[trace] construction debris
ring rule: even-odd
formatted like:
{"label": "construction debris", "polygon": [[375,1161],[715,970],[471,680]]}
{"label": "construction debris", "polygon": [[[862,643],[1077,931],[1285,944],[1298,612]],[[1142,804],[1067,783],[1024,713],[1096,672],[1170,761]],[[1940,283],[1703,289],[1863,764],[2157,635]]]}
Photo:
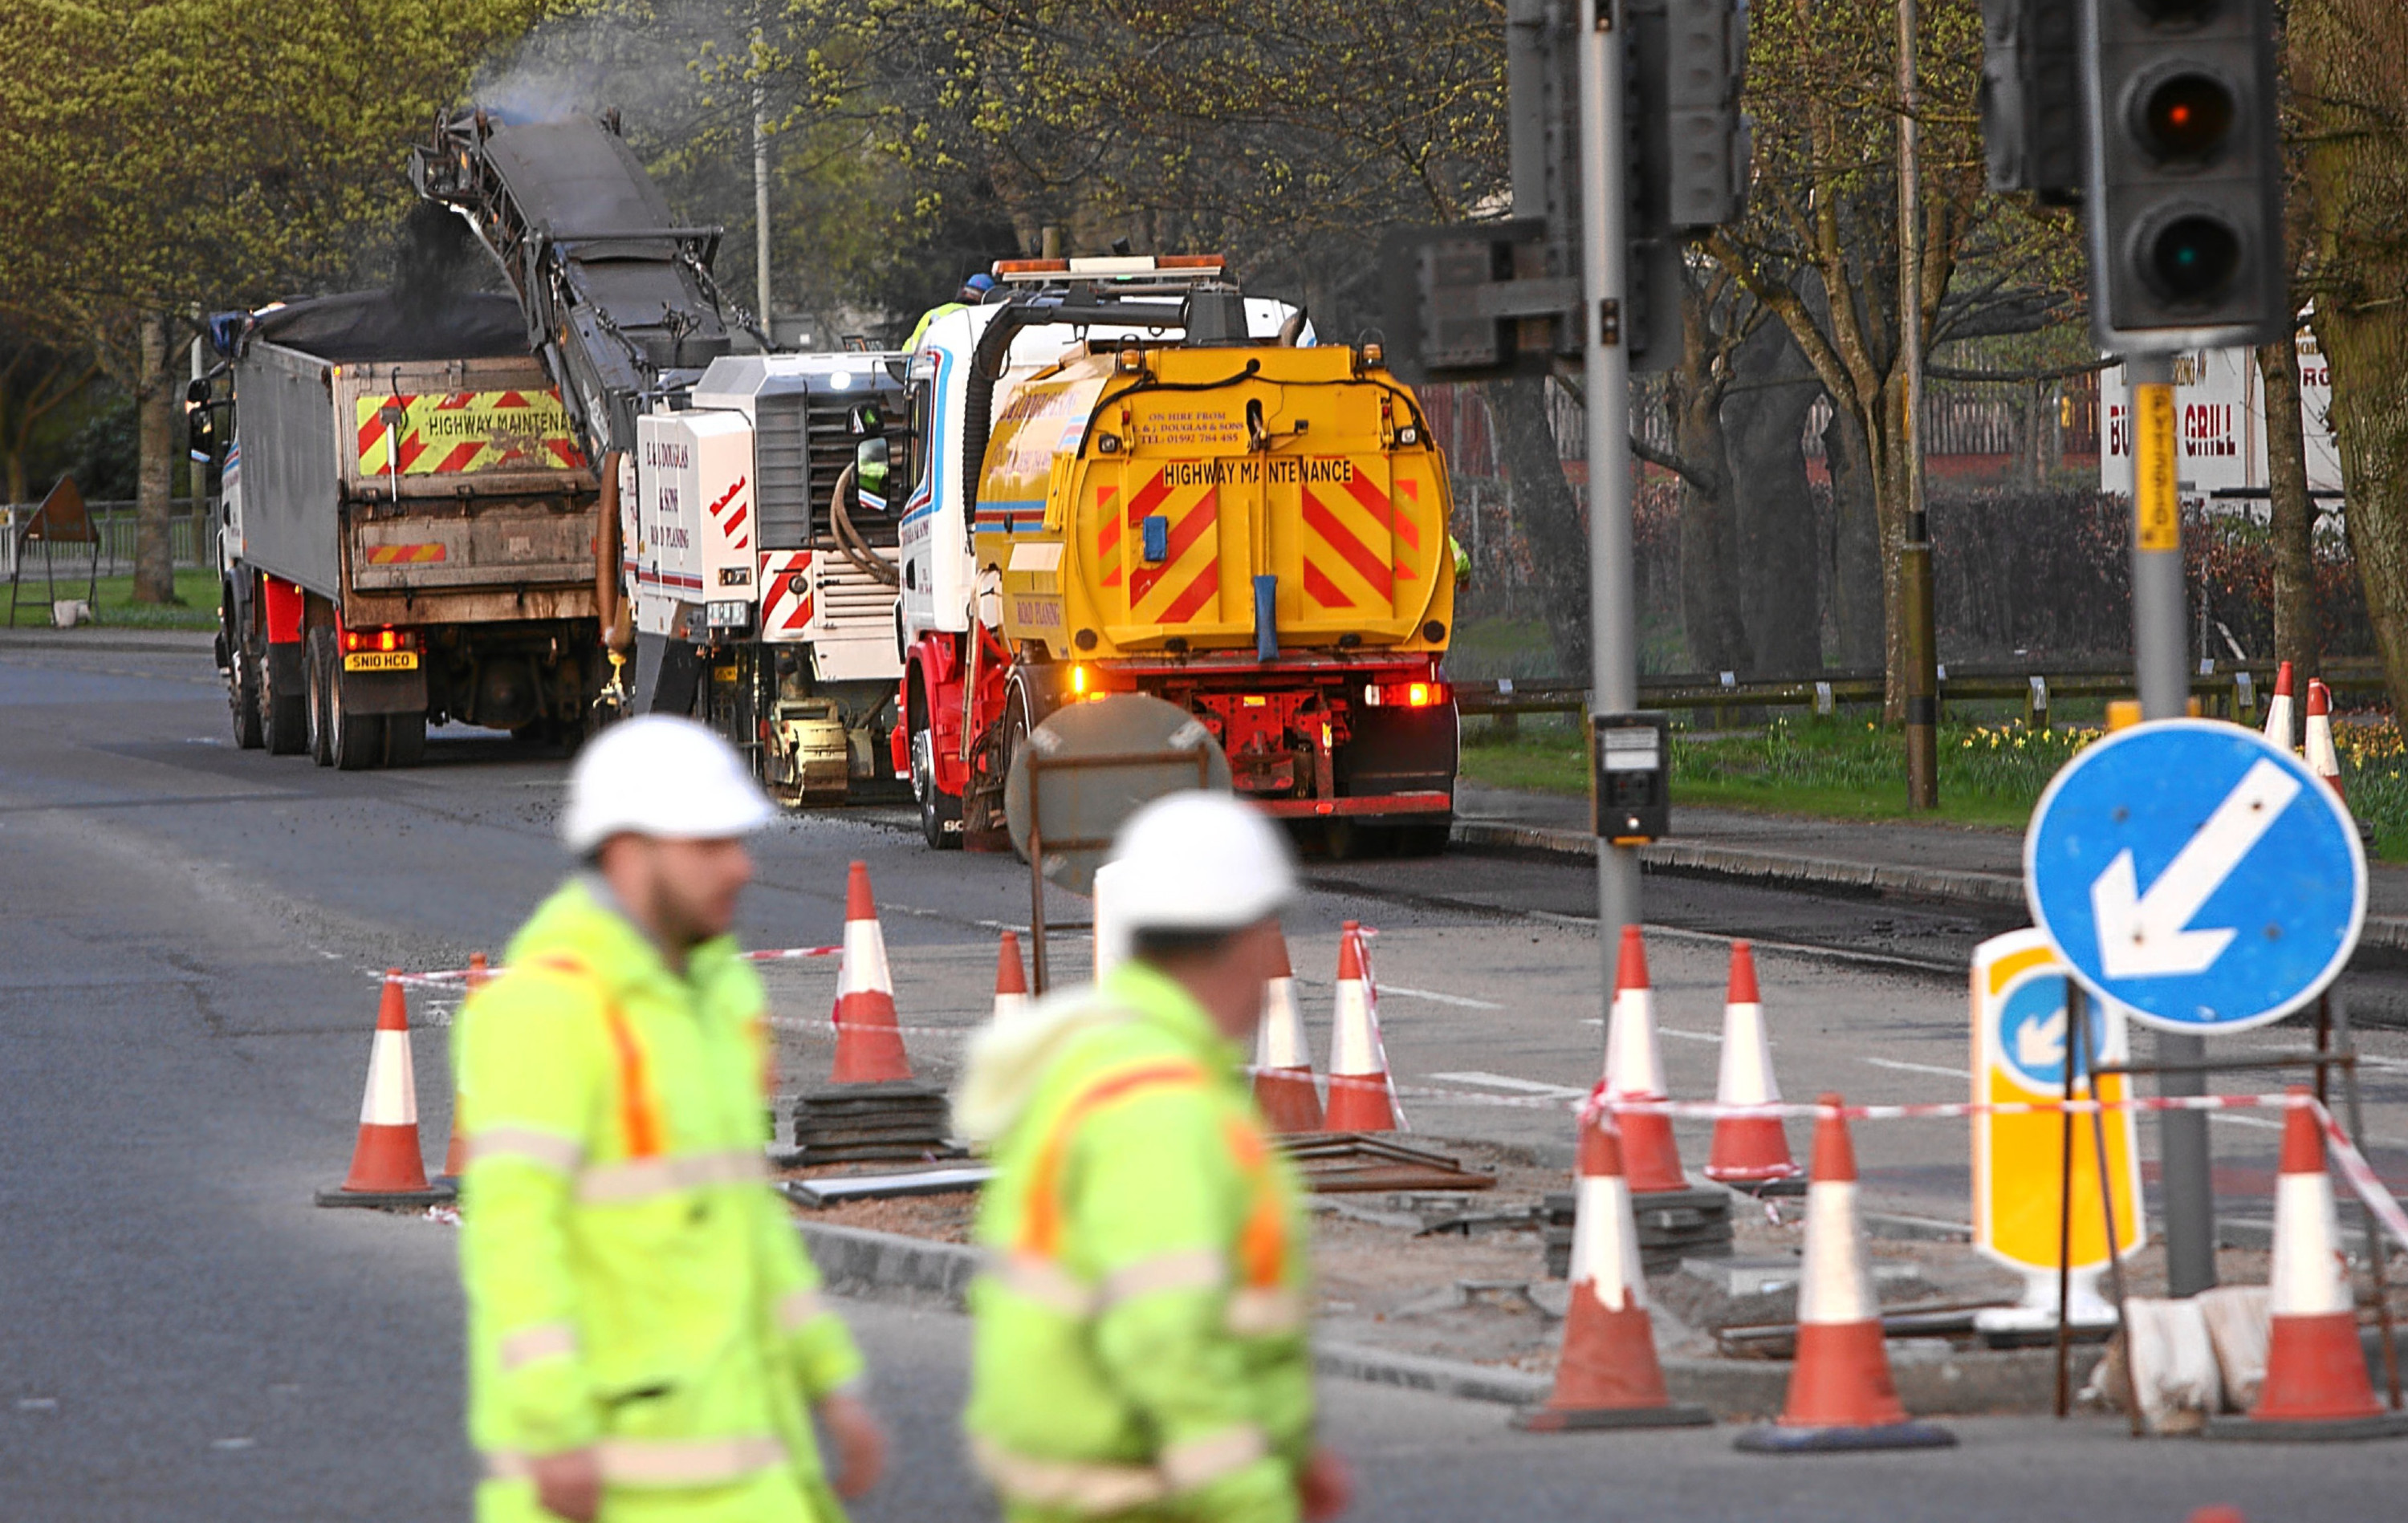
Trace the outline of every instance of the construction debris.
{"label": "construction debris", "polygon": [[[1732,1253],[1733,1232],[1729,1212],[1732,1195],[1719,1189],[1691,1189],[1632,1194],[1643,1273],[1650,1274],[1671,1274],[1685,1258],[1726,1258]],[[1544,1202],[1544,1241],[1548,1275],[1563,1279],[1569,1273],[1575,1216],[1575,1196],[1570,1191],[1547,1193]]]}
{"label": "construction debris", "polygon": [[957,1167],[781,1181],[781,1189],[795,1203],[816,1209],[852,1201],[955,1193],[979,1189],[994,1176],[994,1169],[982,1164]]}
{"label": "construction debris", "polygon": [[870,1083],[853,1083],[813,1089],[797,1097],[793,1113],[793,1141],[799,1152],[783,1161],[803,1166],[847,1162],[917,1162],[962,1157],[963,1150],[949,1141],[950,1110],[942,1091],[907,1079]]}
{"label": "construction debris", "polygon": [[1396,1142],[1391,1135],[1353,1132],[1283,1134],[1277,1140],[1281,1151],[1293,1162],[1308,1189],[1318,1193],[1412,1190],[1486,1190],[1496,1186],[1494,1174],[1466,1170],[1458,1159]]}

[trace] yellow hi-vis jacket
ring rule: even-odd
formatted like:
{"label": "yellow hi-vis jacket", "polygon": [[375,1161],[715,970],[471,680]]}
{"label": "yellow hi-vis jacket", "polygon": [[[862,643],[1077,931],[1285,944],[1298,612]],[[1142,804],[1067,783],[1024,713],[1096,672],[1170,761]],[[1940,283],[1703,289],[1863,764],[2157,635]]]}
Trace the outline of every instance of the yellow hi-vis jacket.
{"label": "yellow hi-vis jacket", "polygon": [[453,1029],[454,1075],[471,1157],[463,1180],[461,1259],[467,1307],[470,1438],[487,1471],[476,1501],[479,1523],[549,1518],[534,1502],[529,1459],[594,1445],[605,1477],[604,1522],[647,1518],[766,1523],[834,1523],[843,1514],[824,1481],[806,1405],[857,1377],[862,1362],[846,1327],[821,1302],[817,1276],[766,1173],[764,994],[757,976],[726,937],[695,948],[681,977],[595,880],[574,879],[552,895],[509,947],[507,971],[466,1001]]}
{"label": "yellow hi-vis jacket", "polygon": [[1287,1523],[1297,1516],[1297,1478],[1311,1453],[1312,1415],[1304,1222],[1292,1175],[1271,1144],[1230,1045],[1182,987],[1140,961],[1128,961],[1095,989],[1073,991],[978,1044],[955,1114],[967,1134],[991,1141],[997,1174],[985,1189],[976,1232],[989,1264],[969,1293],[975,1323],[968,1425],[975,1459],[1015,1518],[1099,1516]]}

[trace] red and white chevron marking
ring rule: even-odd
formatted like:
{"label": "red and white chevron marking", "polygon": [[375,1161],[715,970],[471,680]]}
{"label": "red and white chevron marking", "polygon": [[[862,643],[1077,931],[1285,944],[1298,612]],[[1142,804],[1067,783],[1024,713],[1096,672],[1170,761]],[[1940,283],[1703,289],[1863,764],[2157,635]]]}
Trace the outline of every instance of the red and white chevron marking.
{"label": "red and white chevron marking", "polygon": [[762,629],[765,637],[774,640],[801,638],[807,632],[815,609],[810,576],[813,551],[766,551],[761,558]]}
{"label": "red and white chevron marking", "polygon": [[749,478],[739,477],[722,496],[709,505],[708,511],[732,548],[741,550],[750,548],[749,505],[744,494]]}

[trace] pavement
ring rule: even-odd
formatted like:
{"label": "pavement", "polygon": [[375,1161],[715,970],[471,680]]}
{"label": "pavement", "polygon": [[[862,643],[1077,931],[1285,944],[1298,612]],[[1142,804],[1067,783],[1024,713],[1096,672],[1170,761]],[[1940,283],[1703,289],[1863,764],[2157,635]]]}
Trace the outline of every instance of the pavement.
{"label": "pavement", "polygon": [[[1828,891],[1885,893],[1975,907],[2024,908],[2022,832],[1936,822],[1842,820],[1677,804],[1669,839],[1640,849],[1644,871],[1703,875]],[[1455,840],[1470,847],[1530,851],[1593,861],[1597,850],[1585,798],[1466,784],[1458,787]],[[2408,952],[2408,866],[2370,862],[2369,914],[2362,944],[2391,952]]]}
{"label": "pavement", "polygon": [[[10,1328],[0,1363],[0,1516],[12,1520],[440,1518],[466,1512],[470,1460],[460,1436],[459,1311],[451,1229],[424,1218],[313,1209],[310,1192],[339,1175],[354,1135],[379,969],[453,967],[501,942],[566,867],[552,840],[562,763],[480,731],[438,733],[423,769],[346,775],[233,748],[205,634],[81,631],[0,639],[0,1064],[12,1079],[0,1130],[0,1296]],[[1731,1455],[1725,1433],[1558,1441],[1509,1433],[1496,1406],[1335,1380],[1326,1388],[1327,1430],[1365,1466],[1367,1518],[1887,1518],[2048,1516],[2073,1508],[2178,1519],[2192,1504],[2231,1500],[2272,1516],[2378,1516],[2399,1491],[2406,1445],[2327,1451],[2128,1445],[2114,1423],[1967,1422],[1955,1454],[1784,1462]],[[1288,924],[1314,1047],[1326,1052],[1338,923],[1375,924],[1386,1039],[1419,1135],[1568,1157],[1566,1101],[1596,1076],[1604,975],[1584,862],[1469,850],[1431,861],[1314,862]],[[1864,1102],[1956,1098],[1966,1090],[1962,951],[1998,922],[1989,910],[1693,877],[1651,878],[1647,900],[1666,1055],[1677,1093],[1711,1094],[1728,937],[1757,936],[1782,1079],[1794,1095],[1837,1088]],[[989,1002],[996,932],[1025,923],[1029,879],[1010,858],[928,854],[894,810],[792,816],[762,837],[740,932],[754,947],[828,945],[840,935],[847,861],[870,863],[916,1062],[942,1083]],[[947,1313],[864,1302],[852,1306],[907,1462],[861,1519],[992,1516],[959,1464],[960,1322]],[[1967,1162],[1959,1128],[1909,1124],[1858,1130],[1867,1203],[1889,1212],[1962,1218]],[[794,962],[769,970],[783,1070],[797,1082],[824,1070],[833,964]],[[2386,1167],[2408,1163],[2408,1034],[2369,1032],[2369,1116]],[[2240,1117],[2215,1130],[2226,1209],[2262,1216],[2275,1136]],[[412,1000],[422,1124],[434,1152],[451,1119],[441,1074],[447,998]],[[1682,1125],[1684,1152],[1703,1158],[1704,1131]],[[1064,936],[1057,967],[1084,955]]]}

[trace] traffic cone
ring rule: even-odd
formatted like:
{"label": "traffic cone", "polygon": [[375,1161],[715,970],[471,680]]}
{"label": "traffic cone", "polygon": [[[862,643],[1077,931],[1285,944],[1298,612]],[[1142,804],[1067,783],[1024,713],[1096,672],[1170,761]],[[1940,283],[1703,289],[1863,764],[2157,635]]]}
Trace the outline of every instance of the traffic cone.
{"label": "traffic cone", "polygon": [[[468,1160],[467,1139],[463,1130],[463,1108],[459,1093],[455,1090],[446,1158],[441,1173],[441,1177],[456,1181],[465,1172]],[[488,961],[484,952],[474,952],[470,956],[466,984],[466,994],[471,996],[489,980],[490,975]]]}
{"label": "traffic cone", "polygon": [[1804,1260],[1799,1291],[1797,1351],[1783,1414],[1776,1424],[1751,1430],[1739,1438],[1737,1447],[1752,1452],[1802,1452],[1952,1446],[1956,1441],[1950,1430],[1908,1417],[1896,1391],[1885,1351],[1884,1329],[1867,1264],[1856,1204],[1857,1177],[1853,1150],[1837,1093],[1820,1096],[1810,1188]]}
{"label": "traffic cone", "polygon": [[[1781,1096],[1773,1071],[1750,941],[1739,938],[1732,946],[1716,1100],[1719,1106],[1778,1105]],[[1773,1116],[1742,1117],[1718,1117],[1705,1174],[1712,1179],[1743,1188],[1767,1187],[1797,1179],[1800,1173],[1791,1155],[1781,1118]]]}
{"label": "traffic cone", "polygon": [[1554,1392],[1543,1405],[1523,1409],[1512,1419],[1516,1427],[1536,1431],[1707,1425],[1713,1420],[1703,1407],[1670,1402],[1655,1345],[1631,1196],[1623,1174],[1622,1154],[1609,1112],[1584,1110],[1581,1116],[1570,1296]]}
{"label": "traffic cone", "polygon": [[2269,1308],[2271,1333],[2257,1403],[2246,1418],[2211,1418],[2206,1432],[2214,1437],[2275,1440],[2372,1438],[2408,1432],[2408,1413],[2389,1413],[2377,1402],[2369,1378],[2316,1112],[2302,1103],[2310,1090],[2292,1086],[2293,1103],[2286,1120],[2277,1185]]}
{"label": "traffic cone", "polygon": [[2311,678],[2306,704],[2304,757],[2311,772],[2324,780],[2337,798],[2347,802],[2331,730],[2329,689],[2320,680]]}
{"label": "traffic cone", "polygon": [[1026,1013],[1031,1003],[1023,964],[1019,941],[1015,932],[1004,931],[1000,937],[992,1020],[992,1025],[999,1030],[1011,1025]]}
{"label": "traffic cone", "polygon": [[2293,664],[2287,661],[2280,663],[2273,691],[2269,700],[2264,733],[2265,736],[2286,751],[2296,752],[2294,708]]}
{"label": "traffic cone", "polygon": [[339,1189],[316,1192],[319,1205],[413,1206],[451,1201],[452,1190],[430,1185],[423,1164],[406,998],[399,969],[390,969],[384,978],[354,1153],[347,1176]]}
{"label": "traffic cone", "polygon": [[1364,969],[1358,922],[1346,921],[1341,930],[1326,1127],[1331,1132],[1382,1132],[1395,1130],[1397,1120],[1377,1020],[1376,1006]]}
{"label": "traffic cone", "polygon": [[896,1021],[890,968],[865,862],[853,861],[849,870],[846,919],[838,993],[831,1018],[838,1031],[830,1083],[840,1084],[908,1080],[912,1077]]}
{"label": "traffic cone", "polygon": [[1294,997],[1294,978],[1283,935],[1280,973],[1268,982],[1258,1030],[1253,1090],[1259,1108],[1276,1131],[1286,1133],[1312,1132],[1324,1129],[1323,1106],[1315,1087],[1306,1033]]}
{"label": "traffic cone", "polygon": [[[1604,1081],[1608,1099],[1661,1102],[1669,1097],[1657,1042],[1642,935],[1638,925],[1624,926],[1608,1037]],[[1623,1114],[1617,1117],[1629,1189],[1636,1194],[1687,1189],[1669,1116]]]}

